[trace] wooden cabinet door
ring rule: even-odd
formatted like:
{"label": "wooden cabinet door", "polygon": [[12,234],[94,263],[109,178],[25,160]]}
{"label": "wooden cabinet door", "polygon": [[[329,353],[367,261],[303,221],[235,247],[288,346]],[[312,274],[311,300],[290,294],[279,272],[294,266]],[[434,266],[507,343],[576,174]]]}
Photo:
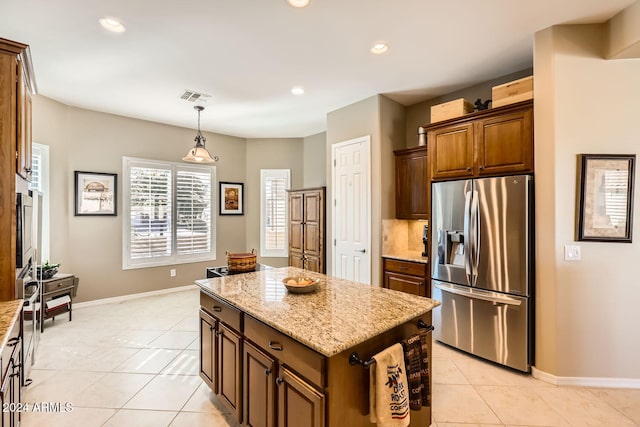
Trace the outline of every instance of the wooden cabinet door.
{"label": "wooden cabinet door", "polygon": [[278,427],[324,427],[325,423],[325,396],[286,368],[280,367],[278,379],[276,381],[278,388]]}
{"label": "wooden cabinet door", "polygon": [[425,279],[419,277],[406,275],[384,271],[384,287],[420,296],[427,296]]}
{"label": "wooden cabinet door", "polygon": [[396,181],[395,185],[396,197],[396,218],[401,219],[428,219],[429,204],[428,195],[428,177],[427,146],[413,148],[408,150],[400,150],[396,151],[395,166],[396,167],[395,174]]}
{"label": "wooden cabinet door", "polygon": [[304,204],[304,254],[318,257],[321,253],[321,244],[323,215],[321,210],[323,201],[322,193],[319,191],[315,191],[311,192],[306,192],[303,194]]}
{"label": "wooden cabinet door", "polygon": [[214,393],[218,393],[216,372],[217,368],[216,351],[216,343],[215,334],[217,331],[217,321],[212,317],[202,310],[200,310],[200,368],[199,372],[202,379],[207,383]]}
{"label": "wooden cabinet door", "polygon": [[243,354],[243,383],[244,397],[243,402],[244,418],[244,425],[251,427],[275,427],[275,386],[276,364],[273,359],[246,341],[245,340]]}
{"label": "wooden cabinet door", "polygon": [[533,168],[533,147],[532,108],[488,118],[477,122],[475,131],[478,159],[478,175],[491,175],[520,172],[531,172]]}
{"label": "wooden cabinet door", "polygon": [[218,366],[217,374],[218,378],[218,395],[220,399],[228,408],[238,422],[242,422],[241,413],[242,384],[241,381],[242,368],[242,346],[241,337],[230,329],[224,323],[219,323],[217,332]]}
{"label": "wooden cabinet door", "polygon": [[431,180],[473,176],[474,172],[473,167],[474,163],[473,142],[473,123],[467,123],[438,129],[428,132],[429,159],[431,166]]}
{"label": "wooden cabinet door", "polygon": [[304,257],[302,253],[300,252],[294,252],[290,250],[289,255],[289,261],[288,265],[294,267],[301,268],[305,268],[304,263]]}
{"label": "wooden cabinet door", "polygon": [[303,238],[304,234],[303,195],[299,193],[290,193],[289,200],[289,251],[293,250],[299,252],[304,252],[304,245]]}
{"label": "wooden cabinet door", "polygon": [[[11,389],[12,391],[11,382],[10,369],[12,364],[10,361],[6,366],[2,366],[2,373],[4,376],[2,379],[2,383],[0,387],[0,395],[3,409],[6,405],[11,405]],[[2,426],[11,426],[12,411],[7,410],[2,410]],[[6,375],[5,373],[5,369],[7,369]]]}
{"label": "wooden cabinet door", "polygon": [[309,271],[318,272],[322,273],[321,268],[321,261],[320,257],[305,255],[304,262],[304,268]]}

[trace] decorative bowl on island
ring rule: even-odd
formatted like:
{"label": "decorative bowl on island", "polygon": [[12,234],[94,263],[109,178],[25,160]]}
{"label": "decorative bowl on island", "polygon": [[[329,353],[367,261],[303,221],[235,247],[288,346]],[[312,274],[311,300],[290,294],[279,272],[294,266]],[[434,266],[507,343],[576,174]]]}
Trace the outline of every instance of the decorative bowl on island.
{"label": "decorative bowl on island", "polygon": [[317,290],[320,280],[316,278],[306,277],[285,277],[282,281],[285,286],[290,293],[295,293],[304,294],[313,292]]}

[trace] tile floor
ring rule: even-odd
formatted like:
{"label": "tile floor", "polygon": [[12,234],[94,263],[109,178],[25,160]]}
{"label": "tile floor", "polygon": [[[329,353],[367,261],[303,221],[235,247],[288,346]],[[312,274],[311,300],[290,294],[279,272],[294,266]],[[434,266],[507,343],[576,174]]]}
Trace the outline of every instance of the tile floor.
{"label": "tile floor", "polygon": [[[22,413],[22,427],[84,427],[99,426],[122,427],[135,426],[142,427],[181,426],[236,427],[227,412],[198,377],[198,290],[192,289],[174,293],[88,307],[74,308],[72,323],[64,315],[57,318],[53,324],[48,319],[41,341],[36,364],[30,373],[34,383],[23,390],[23,403],[53,402],[48,412],[42,404],[40,411]],[[433,344],[433,427],[508,426],[640,426],[640,390],[558,387],[491,365],[439,344]],[[59,401],[63,409],[67,402],[73,411],[58,411],[55,406]]]}

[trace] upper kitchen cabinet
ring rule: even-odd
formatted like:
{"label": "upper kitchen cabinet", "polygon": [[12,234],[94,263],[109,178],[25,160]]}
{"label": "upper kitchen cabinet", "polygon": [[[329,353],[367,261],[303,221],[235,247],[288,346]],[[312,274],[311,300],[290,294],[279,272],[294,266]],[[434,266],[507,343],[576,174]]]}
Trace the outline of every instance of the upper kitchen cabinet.
{"label": "upper kitchen cabinet", "polygon": [[417,147],[394,151],[395,157],[395,170],[396,218],[401,219],[428,219],[428,208],[429,204],[428,191],[428,177],[427,146],[419,146]]}
{"label": "upper kitchen cabinet", "polygon": [[325,187],[298,190],[289,190],[289,265],[317,272],[324,273],[325,269]]}
{"label": "upper kitchen cabinet", "polygon": [[533,100],[522,102],[482,111],[427,126],[429,153],[432,180],[441,180],[474,177],[503,175],[533,172]]}

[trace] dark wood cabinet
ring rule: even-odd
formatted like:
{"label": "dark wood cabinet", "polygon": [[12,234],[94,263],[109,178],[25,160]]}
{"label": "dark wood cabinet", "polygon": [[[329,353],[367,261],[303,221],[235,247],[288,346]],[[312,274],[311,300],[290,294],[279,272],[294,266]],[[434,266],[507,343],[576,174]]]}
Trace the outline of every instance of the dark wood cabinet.
{"label": "dark wood cabinet", "polygon": [[427,146],[419,146],[417,147],[394,151],[395,157],[395,196],[396,218],[401,219],[428,219],[429,211],[429,194],[428,175]]}
{"label": "dark wood cabinet", "polygon": [[319,392],[309,384],[289,370],[284,367],[280,367],[276,381],[278,389],[278,427],[323,427],[325,424],[325,395]]}
{"label": "dark wood cabinet", "polygon": [[216,332],[218,348],[218,387],[219,391],[218,395],[238,421],[239,423],[242,418],[241,414],[242,384],[242,346],[241,337],[223,324],[219,323],[218,331]]}
{"label": "dark wood cabinet", "polygon": [[26,170],[30,168],[31,138],[31,95],[35,86],[32,70],[30,52],[28,45],[0,38],[0,192],[1,196],[0,201],[0,233],[3,237],[0,243],[0,301],[14,300],[17,296],[15,287],[16,279],[16,190],[26,188],[27,183],[24,178],[29,176]]}
{"label": "dark wood cabinet", "polygon": [[462,117],[441,122],[427,126],[431,180],[440,180],[533,172],[533,100],[518,103],[466,115]]}
{"label": "dark wood cabinet", "polygon": [[383,287],[408,293],[421,296],[431,297],[429,270],[428,264],[388,258],[383,258]]}
{"label": "dark wood cabinet", "polygon": [[243,370],[244,374],[243,382],[244,396],[243,404],[244,410],[244,422],[247,427],[275,427],[276,419],[275,394],[276,364],[275,360],[248,342],[246,342],[244,346]]}
{"label": "dark wood cabinet", "polygon": [[218,394],[217,385],[217,374],[216,376],[217,364],[215,363],[216,345],[216,341],[217,321],[211,316],[201,309],[200,312],[200,371],[200,377],[207,383],[214,393]]}
{"label": "dark wood cabinet", "polygon": [[0,360],[0,398],[2,406],[2,427],[11,427],[20,425],[21,413],[20,409],[23,361],[22,350],[22,312],[9,327],[7,333],[7,339],[6,343],[2,349]]}
{"label": "dark wood cabinet", "polygon": [[298,190],[289,190],[289,265],[317,272],[324,273],[325,269],[325,187]]}

